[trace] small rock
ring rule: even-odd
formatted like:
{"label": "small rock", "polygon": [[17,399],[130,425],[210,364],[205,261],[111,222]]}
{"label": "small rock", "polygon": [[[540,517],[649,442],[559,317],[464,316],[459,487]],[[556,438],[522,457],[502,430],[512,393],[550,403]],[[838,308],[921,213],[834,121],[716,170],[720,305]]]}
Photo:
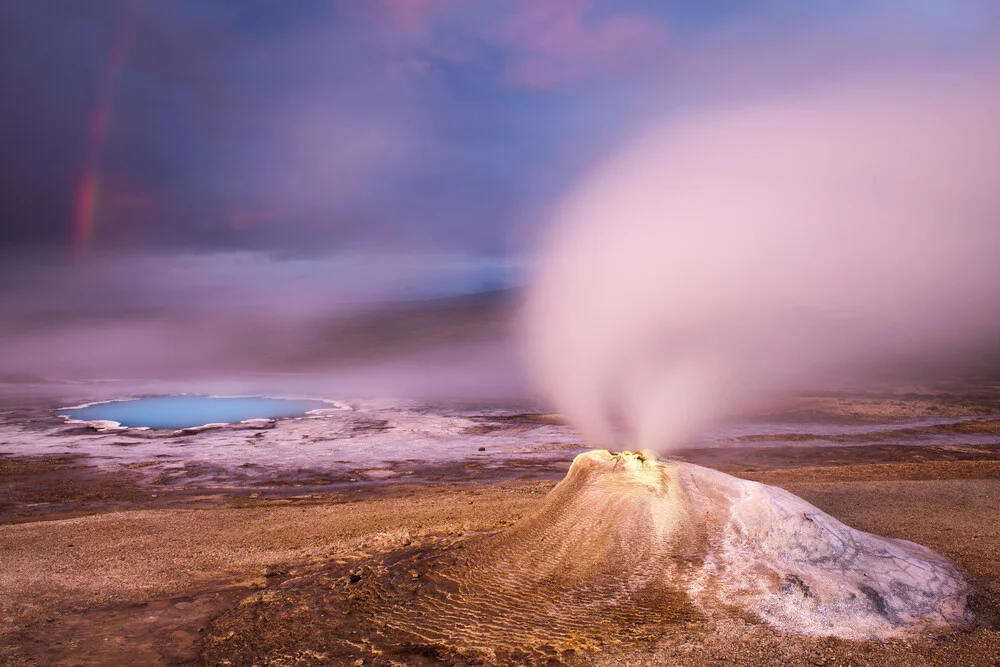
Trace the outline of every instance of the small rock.
{"label": "small rock", "polygon": [[486,448],[483,446],[482,446],[478,448],[478,451],[482,452],[486,451]]}

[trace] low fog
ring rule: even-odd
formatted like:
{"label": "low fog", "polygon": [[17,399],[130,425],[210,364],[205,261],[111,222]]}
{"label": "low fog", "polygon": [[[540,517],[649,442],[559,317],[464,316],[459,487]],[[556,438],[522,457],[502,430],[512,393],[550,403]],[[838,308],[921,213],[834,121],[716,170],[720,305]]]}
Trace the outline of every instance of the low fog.
{"label": "low fog", "polygon": [[415,258],[364,257],[349,261],[269,262],[258,256],[221,256],[111,260],[89,267],[50,268],[45,278],[23,266],[22,288],[2,295],[0,307],[8,316],[0,319],[0,384],[75,384],[99,381],[167,381],[179,389],[200,391],[223,380],[230,391],[283,391],[362,396],[471,398],[521,396],[526,390],[509,333],[517,291],[511,267],[480,261],[471,269],[467,259],[436,256],[419,261]]}

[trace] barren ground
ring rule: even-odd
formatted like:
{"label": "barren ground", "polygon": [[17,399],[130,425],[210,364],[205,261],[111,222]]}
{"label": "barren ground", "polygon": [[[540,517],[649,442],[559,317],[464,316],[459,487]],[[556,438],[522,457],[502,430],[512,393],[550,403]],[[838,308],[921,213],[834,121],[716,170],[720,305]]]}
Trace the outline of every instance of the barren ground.
{"label": "barren ground", "polygon": [[[517,628],[533,639],[496,645],[472,654],[440,638],[422,641],[385,627],[380,616],[435,580],[430,570],[448,554],[531,513],[564,472],[572,456],[513,461],[508,475],[483,475],[461,463],[446,466],[436,483],[407,483],[396,479],[343,489],[309,485],[307,480],[262,488],[196,488],[152,483],[126,467],[110,471],[89,466],[85,457],[5,457],[0,466],[0,665],[246,665],[500,663],[659,664],[1000,665],[1000,443],[978,437],[997,432],[986,411],[963,403],[957,413],[981,418],[973,425],[949,427],[978,435],[970,444],[900,444],[874,427],[851,441],[813,447],[765,446],[761,437],[722,447],[677,452],[685,459],[790,490],[854,528],[922,543],[954,559],[978,588],[972,603],[979,616],[979,626],[963,634],[884,643],[854,642],[783,635],[747,618],[707,619],[673,600],[664,623],[653,629],[611,624],[573,644],[548,642],[546,627]],[[822,409],[839,411],[846,420],[870,421],[874,415],[908,416],[905,398],[880,407],[876,399],[838,399]],[[927,410],[928,399],[910,401],[913,410]],[[809,435],[806,417],[800,431]]]}

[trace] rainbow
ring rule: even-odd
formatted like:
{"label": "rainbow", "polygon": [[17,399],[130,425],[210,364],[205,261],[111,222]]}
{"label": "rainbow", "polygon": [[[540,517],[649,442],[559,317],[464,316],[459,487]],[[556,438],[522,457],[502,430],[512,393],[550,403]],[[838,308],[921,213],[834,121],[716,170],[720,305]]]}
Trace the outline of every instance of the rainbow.
{"label": "rainbow", "polygon": [[101,185],[103,155],[117,90],[126,61],[131,42],[133,21],[133,3],[127,1],[123,18],[120,23],[101,85],[97,103],[91,115],[87,133],[87,158],[75,193],[73,218],[74,248],[77,259],[81,260],[86,257],[99,205]]}

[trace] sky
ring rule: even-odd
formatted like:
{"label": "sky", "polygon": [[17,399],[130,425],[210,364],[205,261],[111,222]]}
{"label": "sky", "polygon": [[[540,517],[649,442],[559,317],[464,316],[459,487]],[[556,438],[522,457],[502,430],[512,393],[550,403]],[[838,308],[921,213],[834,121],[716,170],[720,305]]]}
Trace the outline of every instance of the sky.
{"label": "sky", "polygon": [[507,253],[511,229],[527,224],[620,129],[618,119],[635,97],[630,89],[663,55],[669,40],[668,21],[645,7],[578,2],[536,3],[474,3],[442,0],[316,1],[97,0],[85,3],[4,1],[1,78],[7,92],[0,116],[3,138],[3,222],[0,238],[5,247],[70,247],[78,256],[103,249],[126,251],[261,251],[293,258],[352,249],[460,250],[483,255]]}
{"label": "sky", "polygon": [[[974,3],[915,0],[894,3],[695,0],[666,2],[579,0],[369,0],[90,0],[86,2],[0,0],[0,142],[0,203],[3,213],[0,242],[6,251],[43,248],[80,257],[103,253],[257,251],[291,259],[350,251],[446,251],[488,256],[522,253],[553,202],[645,116],[692,103],[708,79],[724,85],[733,52],[760,58],[761,69],[775,69],[764,53],[776,39],[792,40],[880,13],[957,39],[969,40],[986,13]],[[825,67],[878,44],[860,32],[852,42],[804,54],[802,66]]]}
{"label": "sky", "polygon": [[950,59],[990,47],[997,10],[982,0],[325,0],[0,0],[0,236],[0,304],[8,321],[26,311],[171,306],[181,300],[205,305],[271,303],[307,310],[336,302],[459,294],[521,284],[551,212],[570,189],[642,127],[663,118],[774,88],[834,77],[843,69],[879,66],[894,59]]}

